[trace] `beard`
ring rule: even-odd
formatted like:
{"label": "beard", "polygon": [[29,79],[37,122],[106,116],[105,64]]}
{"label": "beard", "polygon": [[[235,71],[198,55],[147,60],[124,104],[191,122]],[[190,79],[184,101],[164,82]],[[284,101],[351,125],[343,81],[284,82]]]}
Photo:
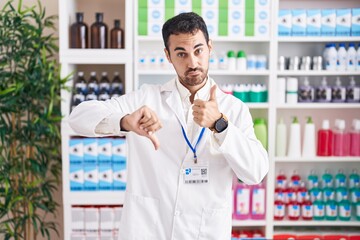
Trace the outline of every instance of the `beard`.
{"label": "beard", "polygon": [[[182,76],[178,75],[180,82],[184,84],[186,86],[194,86],[201,85],[205,80],[208,74],[208,69],[204,70],[203,68],[197,68],[193,69],[190,69],[185,72],[184,76]],[[194,73],[198,73],[196,74],[194,76]]]}

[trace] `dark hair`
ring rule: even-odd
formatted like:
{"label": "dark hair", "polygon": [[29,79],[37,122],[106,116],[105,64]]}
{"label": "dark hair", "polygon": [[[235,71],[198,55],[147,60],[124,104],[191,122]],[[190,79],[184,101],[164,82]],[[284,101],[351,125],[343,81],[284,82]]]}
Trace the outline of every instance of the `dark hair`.
{"label": "dark hair", "polygon": [[169,37],[173,34],[176,35],[184,33],[187,33],[196,34],[198,30],[202,31],[202,33],[203,33],[207,43],[208,43],[209,39],[208,30],[207,32],[207,27],[202,17],[197,14],[193,12],[189,12],[185,13],[182,13],[167,20],[164,24],[162,29],[162,33],[164,44],[167,50],[169,51],[168,46],[168,41]]}

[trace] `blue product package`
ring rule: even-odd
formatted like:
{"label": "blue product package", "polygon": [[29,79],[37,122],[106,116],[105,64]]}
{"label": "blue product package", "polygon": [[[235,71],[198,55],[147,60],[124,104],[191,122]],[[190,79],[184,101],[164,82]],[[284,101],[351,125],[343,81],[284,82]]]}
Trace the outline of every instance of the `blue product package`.
{"label": "blue product package", "polygon": [[360,36],[360,8],[353,8],[352,11],[352,17],[351,32],[351,36]]}
{"label": "blue product package", "polygon": [[321,35],[324,36],[335,36],[336,22],[336,13],[335,9],[323,9],[321,12]]}
{"label": "blue product package", "polygon": [[69,144],[69,157],[70,163],[79,164],[83,163],[83,159],[84,155],[83,152],[83,140],[81,139],[77,139],[73,138],[75,139],[70,139]]}
{"label": "blue product package", "polygon": [[351,9],[337,9],[336,12],[336,36],[350,36],[351,28]]}
{"label": "blue product package", "polygon": [[307,18],[306,35],[309,36],[320,36],[321,34],[321,13],[320,9],[310,9],[312,10],[307,10]]}
{"label": "blue product package", "polygon": [[116,164],[116,163],[112,165],[113,169],[113,189],[116,190],[125,190],[126,188],[126,175],[127,177],[126,168],[126,164],[122,163],[120,164]]}
{"label": "blue product package", "polygon": [[84,171],[83,166],[82,164],[70,163],[70,175],[69,173],[70,189],[72,191],[82,191],[84,188]]}
{"label": "blue product package", "polygon": [[126,142],[125,138],[116,138],[112,139],[112,162],[115,163],[123,163],[125,164],[127,156],[127,153]]}
{"label": "blue product package", "polygon": [[281,36],[289,36],[291,35],[292,23],[292,14],[290,10],[279,10],[278,21],[278,35]]}
{"label": "blue product package", "polygon": [[96,164],[88,164],[84,166],[84,190],[89,191],[94,191],[98,190],[99,179],[98,178],[98,168]]}
{"label": "blue product package", "polygon": [[306,11],[302,9],[295,9],[297,10],[292,10],[292,28],[291,32],[292,36],[305,36],[306,34],[307,18]]}
{"label": "blue product package", "polygon": [[101,138],[99,139],[98,140],[98,162],[99,164],[103,163],[107,163],[109,164],[111,163],[112,153],[112,139],[110,138]]}
{"label": "blue product package", "polygon": [[99,181],[99,190],[112,190],[113,186],[113,172],[112,165],[110,164],[105,164],[99,163],[99,171],[98,175]]}
{"label": "blue product package", "polygon": [[84,150],[84,164],[96,164],[97,162],[98,154],[97,139],[95,138],[85,138],[84,140],[83,138]]}

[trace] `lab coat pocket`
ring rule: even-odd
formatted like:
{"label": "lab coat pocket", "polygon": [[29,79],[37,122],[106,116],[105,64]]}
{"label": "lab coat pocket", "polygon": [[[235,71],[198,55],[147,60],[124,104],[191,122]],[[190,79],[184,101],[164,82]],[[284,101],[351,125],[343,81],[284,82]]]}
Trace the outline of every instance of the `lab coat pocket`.
{"label": "lab coat pocket", "polygon": [[230,233],[231,223],[229,223],[229,219],[231,222],[231,212],[228,207],[222,207],[220,208],[204,208],[202,213],[202,217],[199,236],[198,240],[223,240],[230,239]]}
{"label": "lab coat pocket", "polygon": [[156,226],[159,221],[159,200],[153,198],[140,196],[129,193],[126,193],[126,197],[122,219],[125,219],[121,223],[121,227],[120,231],[126,237],[123,239],[140,240],[155,240],[155,235]]}

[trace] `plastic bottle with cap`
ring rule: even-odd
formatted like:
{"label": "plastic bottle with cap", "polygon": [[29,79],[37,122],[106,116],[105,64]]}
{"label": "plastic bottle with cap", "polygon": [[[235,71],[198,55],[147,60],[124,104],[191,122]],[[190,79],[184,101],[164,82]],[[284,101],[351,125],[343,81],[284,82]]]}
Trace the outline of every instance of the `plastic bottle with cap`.
{"label": "plastic bottle with cap", "polygon": [[352,128],[350,132],[350,156],[360,156],[360,119],[353,119],[352,124]]}
{"label": "plastic bottle with cap", "polygon": [[346,70],[347,64],[347,51],[345,47],[345,43],[340,43],[339,45],[338,52],[337,50],[338,54],[337,66],[336,70],[342,72]]}
{"label": "plastic bottle with cap", "polygon": [[290,126],[289,144],[288,148],[288,152],[287,156],[293,158],[300,158],[301,156],[301,130],[299,122],[297,117],[293,117],[293,120]]}
{"label": "plastic bottle with cap", "polygon": [[291,104],[296,104],[298,100],[298,79],[293,77],[289,77],[287,78],[286,87],[286,103]]}
{"label": "plastic bottle with cap", "polygon": [[233,50],[229,50],[231,51],[228,51],[227,55],[228,61],[228,69],[231,71],[235,71],[236,69],[236,61],[235,52]]}
{"label": "plastic bottle with cap", "polygon": [[240,71],[246,71],[247,69],[247,61],[245,52],[243,50],[239,50],[241,51],[238,51],[236,62],[237,66],[237,70]]}
{"label": "plastic bottle with cap", "polygon": [[349,43],[348,49],[347,51],[346,70],[349,71],[354,71],[356,67],[356,55],[357,53],[355,48],[355,44],[353,43]]}
{"label": "plastic bottle with cap", "polygon": [[326,70],[331,71],[335,71],[337,68],[338,53],[337,51],[334,43],[333,43],[331,44],[330,44],[328,49],[326,53]]}
{"label": "plastic bottle with cap", "polygon": [[333,155],[336,156],[348,156],[349,150],[348,152],[349,146],[349,140],[348,135],[345,131],[345,126],[346,128],[345,121],[346,120],[340,119],[336,119],[335,122],[335,128],[333,132],[333,150],[334,148]]}
{"label": "plastic bottle with cap", "polygon": [[239,99],[244,102],[250,102],[250,85],[248,84],[236,84],[233,89],[233,95]]}
{"label": "plastic bottle with cap", "polygon": [[215,51],[212,51],[210,55],[209,64],[209,68],[212,70],[217,70],[219,68],[218,63],[219,65],[219,61]]}
{"label": "plastic bottle with cap", "polygon": [[313,102],[314,100],[314,89],[309,83],[308,77],[305,77],[303,83],[304,84],[299,87],[298,96],[298,101],[301,102]]}
{"label": "plastic bottle with cap", "polygon": [[359,102],[360,98],[360,87],[358,86],[356,86],[356,84],[355,80],[353,76],[351,76],[350,79],[350,83],[346,90],[346,102]]}
{"label": "plastic bottle with cap", "polygon": [[302,157],[305,157],[310,158],[315,156],[316,149],[315,138],[315,126],[313,122],[311,117],[309,116],[305,125],[304,135],[303,142],[303,146]]}
{"label": "plastic bottle with cap", "polygon": [[346,98],[346,88],[342,86],[340,78],[341,77],[337,77],[336,80],[335,86],[333,86],[332,91],[332,102],[345,102]]}
{"label": "plastic bottle with cap", "polygon": [[360,71],[360,44],[358,44],[358,46],[356,54],[356,63],[355,70]]}
{"label": "plastic bottle with cap", "polygon": [[331,89],[327,84],[326,76],[325,78],[324,76],[321,82],[321,85],[316,88],[315,93],[315,98],[317,102],[330,102],[331,100]]}
{"label": "plastic bottle with cap", "polygon": [[254,131],[257,138],[262,144],[265,149],[267,149],[267,129],[265,121],[265,119],[261,118],[256,118],[254,121]]}
{"label": "plastic bottle with cap", "polygon": [[277,123],[276,134],[276,156],[279,157],[285,157],[286,155],[287,136],[287,128],[285,123],[284,122],[283,118],[280,118],[278,125]]}
{"label": "plastic bottle with cap", "polygon": [[227,70],[229,66],[228,63],[228,59],[225,52],[224,51],[220,52],[220,54],[218,60],[218,68],[222,70]]}
{"label": "plastic bottle with cap", "polygon": [[322,127],[318,132],[317,154],[317,156],[331,156],[332,154],[332,148],[333,133],[331,129],[330,128],[330,124],[329,120],[325,119],[322,123]]}

